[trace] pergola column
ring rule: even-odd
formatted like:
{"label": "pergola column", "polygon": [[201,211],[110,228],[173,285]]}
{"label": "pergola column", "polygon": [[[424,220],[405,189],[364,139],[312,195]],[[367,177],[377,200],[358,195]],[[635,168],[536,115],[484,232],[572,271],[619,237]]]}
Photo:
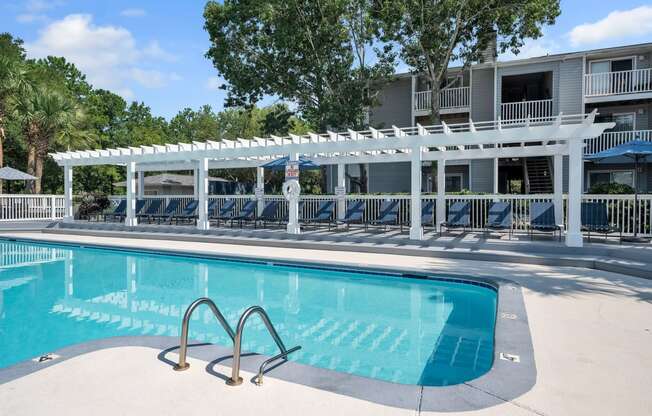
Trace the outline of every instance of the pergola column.
{"label": "pergola column", "polygon": [[208,212],[208,185],[209,187],[208,174],[209,170],[208,165],[208,158],[203,158],[198,160],[198,167],[196,170],[197,174],[197,185],[198,213],[197,228],[200,230],[208,230],[210,227]]}
{"label": "pergola column", "polygon": [[336,187],[344,190],[342,194],[338,194],[337,203],[337,218],[340,220],[344,219],[346,212],[346,180],[345,171],[346,165],[342,163],[337,165],[337,180]]}
{"label": "pergola column", "polygon": [[437,232],[441,227],[441,223],[445,221],[446,212],[445,185],[446,185],[445,178],[445,167],[446,161],[443,159],[439,159],[437,162],[437,186],[436,209],[436,215],[435,220]]}
{"label": "pergola column", "polygon": [[554,191],[554,198],[553,198],[555,214],[555,220],[556,224],[563,224],[564,213],[563,210],[563,154],[556,154],[553,158],[553,169]]}
{"label": "pergola column", "polygon": [[569,177],[568,200],[568,208],[566,241],[566,245],[572,247],[580,247],[584,244],[581,232],[581,208],[583,175],[583,140],[579,139],[573,139],[569,141]]}
{"label": "pergola column", "polygon": [[262,214],[264,207],[264,167],[256,167],[256,190],[255,192],[257,200],[257,209],[258,215]]}
{"label": "pergola column", "polygon": [[126,202],[127,202],[126,211],[125,225],[130,226],[136,226],[137,224],[136,212],[135,211],[136,200],[135,196],[136,180],[135,174],[136,174],[136,162],[128,162],[126,165],[127,169],[126,176],[127,191]]}
{"label": "pergola column", "polygon": [[498,159],[497,157],[492,160],[494,161],[493,168],[493,194],[496,195],[499,193],[499,157]]}
{"label": "pergola column", "polygon": [[200,186],[199,184],[198,169],[193,169],[193,197],[194,199],[198,199],[198,189]]}
{"label": "pergola column", "polygon": [[145,193],[145,172],[143,171],[139,171],[138,174],[138,184],[137,188],[138,198],[141,199],[144,197]]}
{"label": "pergola column", "polygon": [[415,240],[423,240],[423,230],[421,220],[421,197],[422,175],[422,162],[421,147],[414,147],[411,152],[411,204],[410,202],[411,214],[410,239]]}
{"label": "pergola column", "polygon": [[[299,195],[291,196],[288,199],[288,222],[286,230],[289,234],[300,234],[300,228],[298,210]],[[292,152],[289,156],[289,161],[294,162],[298,162],[298,153]],[[298,185],[298,180],[296,180],[296,181]]]}
{"label": "pergola column", "polygon": [[71,222],[74,220],[73,205],[73,167],[69,165],[64,165],[64,209],[63,222]]}

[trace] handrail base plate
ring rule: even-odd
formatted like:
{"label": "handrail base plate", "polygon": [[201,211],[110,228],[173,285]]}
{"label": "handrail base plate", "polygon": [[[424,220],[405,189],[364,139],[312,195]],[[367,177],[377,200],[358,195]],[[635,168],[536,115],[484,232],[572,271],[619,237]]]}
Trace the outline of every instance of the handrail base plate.
{"label": "handrail base plate", "polygon": [[175,364],[173,367],[173,370],[176,371],[183,371],[187,370],[190,366],[189,363],[184,364],[186,365],[180,366],[179,364]]}
{"label": "handrail base plate", "polygon": [[235,381],[232,379],[231,378],[227,379],[226,384],[230,386],[238,386],[242,384],[243,382],[243,378],[239,376],[237,381]]}

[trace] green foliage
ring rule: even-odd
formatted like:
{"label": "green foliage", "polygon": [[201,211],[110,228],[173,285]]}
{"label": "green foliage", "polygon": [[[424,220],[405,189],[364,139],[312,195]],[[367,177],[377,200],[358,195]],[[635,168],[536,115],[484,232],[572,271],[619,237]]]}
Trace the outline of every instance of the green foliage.
{"label": "green foliage", "polygon": [[367,108],[376,102],[378,89],[393,73],[395,56],[389,47],[377,48],[377,21],[371,17],[373,0],[325,0],[321,1],[303,0],[227,0],[222,4],[210,0],[204,9],[205,27],[209,34],[211,46],[206,55],[229,84],[224,86],[228,93],[227,105],[241,107],[254,105],[265,95],[274,95],[294,102],[305,119],[318,129],[354,127],[364,125],[364,115]]}
{"label": "green foliage", "polygon": [[589,194],[634,194],[634,189],[630,186],[625,184],[613,183],[597,183],[599,184],[592,185],[588,191]]}
{"label": "green foliage", "polygon": [[439,115],[439,92],[441,84],[446,81],[446,73],[450,63],[456,61],[466,65],[478,60],[493,37],[497,37],[497,45],[500,52],[509,50],[517,54],[527,38],[536,39],[542,35],[542,26],[552,24],[560,13],[559,0],[442,0],[434,2],[425,2],[421,0],[378,0],[375,15],[382,23],[382,38],[388,42],[394,42],[400,46],[400,56],[415,72],[425,74],[431,85],[433,121],[438,123]]}
{"label": "green foliage", "polygon": [[81,219],[85,219],[89,218],[89,216],[101,213],[111,205],[110,201],[107,196],[101,193],[91,193],[83,192],[79,197],[80,203],[78,209],[78,214]]}

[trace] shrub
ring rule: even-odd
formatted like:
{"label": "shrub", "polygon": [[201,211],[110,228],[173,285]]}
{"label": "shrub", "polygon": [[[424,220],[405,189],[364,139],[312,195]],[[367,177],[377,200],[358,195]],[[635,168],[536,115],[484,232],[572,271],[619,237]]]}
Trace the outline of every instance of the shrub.
{"label": "shrub", "polygon": [[590,194],[633,194],[635,191],[631,186],[623,184],[615,183],[599,183],[591,186],[588,192]]}
{"label": "shrub", "polygon": [[98,214],[102,212],[110,206],[110,201],[106,195],[98,193],[84,193],[80,195],[80,204],[77,212],[80,219],[84,219],[89,217],[91,215]]}

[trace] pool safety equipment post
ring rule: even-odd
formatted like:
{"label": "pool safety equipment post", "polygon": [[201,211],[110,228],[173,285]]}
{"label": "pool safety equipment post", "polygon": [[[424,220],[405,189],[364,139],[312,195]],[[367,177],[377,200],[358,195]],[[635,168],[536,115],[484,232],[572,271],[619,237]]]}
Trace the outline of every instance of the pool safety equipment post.
{"label": "pool safety equipment post", "polygon": [[208,230],[210,227],[208,208],[208,188],[209,184],[208,177],[208,167],[209,161],[206,157],[198,160],[198,168],[196,169],[197,175],[197,189],[198,211],[197,228],[200,230]]}
{"label": "pool safety equipment post", "polygon": [[291,153],[285,169],[285,181],[282,189],[284,195],[288,202],[288,209],[289,211],[287,228],[286,229],[288,234],[300,234],[300,230],[298,206],[301,188],[299,182],[299,168],[298,153]]}
{"label": "pool safety equipment post", "polygon": [[135,208],[136,204],[136,175],[136,162],[127,162],[127,172],[126,176],[127,188],[127,205],[126,210],[125,225],[132,227],[137,225],[137,220]]}

